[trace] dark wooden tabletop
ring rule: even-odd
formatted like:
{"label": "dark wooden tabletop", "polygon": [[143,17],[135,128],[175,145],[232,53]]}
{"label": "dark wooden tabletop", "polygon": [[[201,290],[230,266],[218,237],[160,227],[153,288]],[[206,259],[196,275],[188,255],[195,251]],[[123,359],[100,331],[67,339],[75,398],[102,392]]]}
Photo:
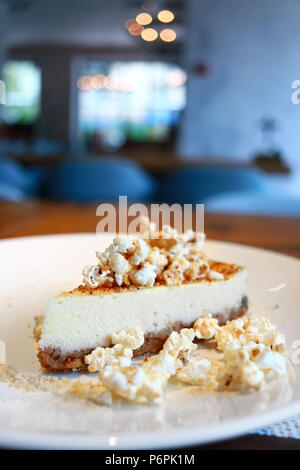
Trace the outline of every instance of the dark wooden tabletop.
{"label": "dark wooden tabletop", "polygon": [[[94,232],[99,219],[96,215],[96,204],[82,205],[69,203],[32,202],[20,203],[14,203],[0,202],[0,238],[4,238],[61,233]],[[228,241],[255,246],[291,255],[300,258],[300,218],[228,215],[222,215],[205,213],[205,231],[209,239]]]}
{"label": "dark wooden tabletop", "polygon": [[[14,203],[0,202],[0,238],[20,237],[46,234],[88,232],[94,232],[99,219],[96,215],[96,205],[79,205],[71,203],[60,203],[38,202]],[[205,214],[205,231],[208,238],[218,240],[229,241],[268,249],[300,258],[300,218],[282,218],[255,216]],[[240,438],[206,446],[200,449],[275,449],[300,449],[300,442],[292,439],[282,439],[252,435],[248,435]]]}

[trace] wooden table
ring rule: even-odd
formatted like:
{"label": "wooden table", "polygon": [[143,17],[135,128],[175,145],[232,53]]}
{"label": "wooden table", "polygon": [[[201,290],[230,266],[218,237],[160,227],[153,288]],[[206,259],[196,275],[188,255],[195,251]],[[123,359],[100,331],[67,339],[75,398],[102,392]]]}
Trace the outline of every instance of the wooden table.
{"label": "wooden table", "polygon": [[[94,232],[99,219],[96,215],[96,205],[79,205],[68,203],[28,202],[20,204],[1,202],[0,207],[0,238],[4,238],[59,233]],[[300,218],[277,218],[271,217],[205,214],[205,228],[208,238],[229,241],[251,245],[280,252],[300,258]],[[300,449],[300,443],[292,439],[281,439],[257,436],[245,436],[241,438],[211,445],[200,448],[215,449]]]}
{"label": "wooden table", "polygon": [[[29,202],[19,204],[13,203],[0,202],[0,238],[5,238],[59,233],[94,232],[99,219],[96,215],[96,205],[80,205],[69,203]],[[300,218],[277,218],[273,217],[205,214],[205,231],[209,239],[228,241],[255,246],[288,254],[300,258]]]}

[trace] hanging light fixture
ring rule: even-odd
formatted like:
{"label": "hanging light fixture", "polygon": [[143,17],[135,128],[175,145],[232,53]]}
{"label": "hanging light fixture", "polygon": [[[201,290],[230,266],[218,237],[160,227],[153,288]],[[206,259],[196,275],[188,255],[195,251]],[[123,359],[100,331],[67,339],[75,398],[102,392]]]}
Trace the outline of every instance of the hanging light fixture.
{"label": "hanging light fixture", "polygon": [[139,13],[141,14],[137,15],[136,20],[137,23],[144,26],[149,25],[152,21],[152,16],[150,14],[146,13]]}
{"label": "hanging light fixture", "polygon": [[144,29],[141,35],[142,39],[148,42],[151,42],[157,39],[158,35],[157,31],[153,28],[148,28]]}
{"label": "hanging light fixture", "polygon": [[140,36],[144,29],[144,27],[136,22],[134,22],[129,26],[128,31],[131,35],[136,36]]}
{"label": "hanging light fixture", "polygon": [[167,42],[173,42],[176,38],[176,34],[174,30],[172,29],[165,29],[160,32],[160,37],[162,41]]}
{"label": "hanging light fixture", "polygon": [[169,10],[161,10],[157,15],[158,20],[163,23],[169,23],[173,21],[174,19],[174,14]]}

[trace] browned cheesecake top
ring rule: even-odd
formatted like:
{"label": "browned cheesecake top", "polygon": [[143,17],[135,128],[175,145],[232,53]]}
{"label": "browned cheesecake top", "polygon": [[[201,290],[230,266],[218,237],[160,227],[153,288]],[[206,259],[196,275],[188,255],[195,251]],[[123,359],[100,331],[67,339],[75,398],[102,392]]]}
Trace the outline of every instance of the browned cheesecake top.
{"label": "browned cheesecake top", "polygon": [[[118,286],[115,282],[113,286],[100,286],[93,288],[86,285],[81,285],[66,294],[72,293],[76,294],[93,295],[102,295],[116,293],[130,292],[134,292],[143,289],[150,289],[157,286],[165,286],[164,281],[156,280],[153,287],[147,287],[131,285],[127,286],[126,285]],[[181,285],[193,284],[205,282],[218,282],[218,279],[210,279],[210,273],[211,271],[219,273],[223,275],[223,280],[227,280],[235,274],[242,269],[239,265],[209,260],[208,262],[210,269],[210,271],[206,273],[200,278],[196,280],[190,282],[186,280],[181,283]]]}

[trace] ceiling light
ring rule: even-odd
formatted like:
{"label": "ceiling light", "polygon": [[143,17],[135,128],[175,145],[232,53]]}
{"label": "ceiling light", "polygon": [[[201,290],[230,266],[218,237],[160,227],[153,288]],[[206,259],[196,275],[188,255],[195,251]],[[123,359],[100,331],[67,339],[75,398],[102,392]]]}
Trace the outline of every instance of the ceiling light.
{"label": "ceiling light", "polygon": [[159,20],[160,21],[164,23],[168,23],[173,21],[174,17],[174,15],[171,11],[167,10],[163,10],[159,12],[157,16]]}
{"label": "ceiling light", "polygon": [[129,33],[134,36],[140,36],[144,29],[144,27],[136,22],[132,24],[131,24],[128,29]]}
{"label": "ceiling light", "polygon": [[146,13],[139,13],[141,14],[137,15],[136,20],[137,23],[144,26],[150,24],[152,21],[152,16],[150,14]]}
{"label": "ceiling light", "polygon": [[160,36],[161,40],[165,42],[171,42],[175,40],[176,38],[176,34],[174,30],[170,29],[165,29],[161,31]]}
{"label": "ceiling light", "polygon": [[142,39],[150,42],[156,40],[158,36],[158,34],[156,30],[152,28],[148,28],[144,29],[141,35]]}

